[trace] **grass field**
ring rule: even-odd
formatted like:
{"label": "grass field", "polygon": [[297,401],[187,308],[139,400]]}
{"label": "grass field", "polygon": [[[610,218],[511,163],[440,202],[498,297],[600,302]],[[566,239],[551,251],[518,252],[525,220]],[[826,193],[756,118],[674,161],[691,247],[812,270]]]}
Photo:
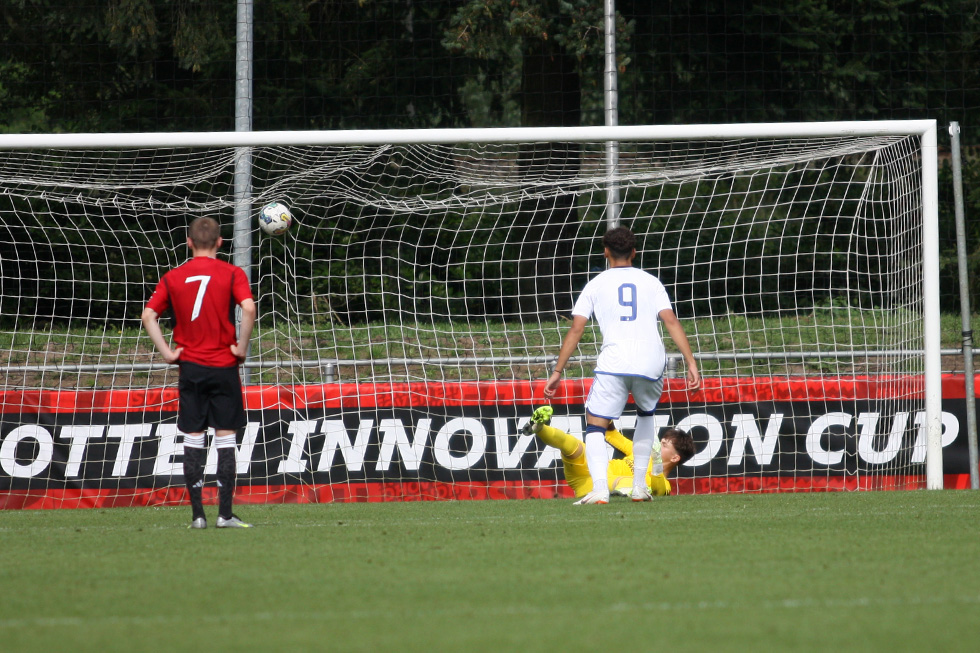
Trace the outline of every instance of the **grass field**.
{"label": "grass field", "polygon": [[980,619],[980,494],[971,491],[683,496],[638,505],[622,499],[605,506],[574,507],[564,500],[245,506],[239,511],[255,529],[188,531],[189,507],[0,512],[0,648],[6,651],[294,651],[626,651],[865,650],[869,651],[974,650]]}
{"label": "grass field", "polygon": [[[402,376],[453,381],[541,378],[545,368],[542,362],[468,365],[390,364],[390,359],[527,358],[554,356],[568,325],[568,321],[532,323],[474,323],[463,326],[449,322],[406,325],[375,323],[347,327],[334,325],[319,330],[310,325],[258,326],[253,334],[252,354],[261,362],[313,360],[315,366],[257,368],[252,370],[252,383],[319,383],[325,379],[318,361],[362,361],[361,365],[339,365],[334,372],[344,381],[404,380]],[[764,352],[780,354],[819,351],[881,350],[881,331],[864,325],[888,322],[880,311],[865,311],[858,317],[849,316],[847,309],[824,309],[806,315],[759,318],[734,315],[718,320],[683,320],[695,353],[760,353],[754,361],[704,358],[700,367],[704,376],[814,374],[830,371],[842,374],[878,373],[880,358],[782,360],[765,358]],[[129,365],[163,364],[141,326],[120,329],[60,329],[14,332],[0,328],[0,367],[6,367],[8,387],[67,389],[142,387],[175,384],[176,371],[126,371]],[[570,363],[568,377],[591,377],[599,336],[596,327],[585,331],[577,355]],[[941,319],[941,348],[951,350],[962,348],[962,321],[960,315],[942,314]],[[962,370],[962,355],[943,357],[943,371]],[[62,367],[106,365],[107,369],[74,370],[61,374]],[[676,353],[676,347],[667,339],[668,352]],[[375,367],[363,362],[376,361]]]}

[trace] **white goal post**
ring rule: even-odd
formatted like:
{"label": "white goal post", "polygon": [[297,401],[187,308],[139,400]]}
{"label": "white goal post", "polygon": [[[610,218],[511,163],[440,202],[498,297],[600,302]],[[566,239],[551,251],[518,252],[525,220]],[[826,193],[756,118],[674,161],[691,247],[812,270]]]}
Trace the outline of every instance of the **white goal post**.
{"label": "white goal post", "polygon": [[[160,274],[184,260],[184,230],[192,217],[213,214],[227,230],[223,252],[248,271],[261,314],[244,374],[251,426],[240,436],[239,475],[254,501],[368,499],[563,495],[561,457],[518,429],[543,398],[539,389],[558,350],[571,303],[588,277],[600,269],[607,194],[618,199],[620,220],[639,234],[637,264],[663,279],[705,371],[706,391],[690,397],[668,378],[659,425],[679,425],[695,434],[699,453],[672,478],[682,492],[943,487],[937,144],[935,120],[808,123],[411,130],[0,135],[0,394],[0,507],[178,502],[180,435],[174,428],[176,370],[161,363],[139,325],[139,311]],[[571,366],[555,423],[574,435],[581,432],[581,407],[600,339],[593,328]],[[298,222],[282,237],[261,235],[254,215],[273,199],[289,204]],[[620,144],[619,161],[612,170],[603,152],[607,142]],[[251,182],[241,187],[243,160]]]}

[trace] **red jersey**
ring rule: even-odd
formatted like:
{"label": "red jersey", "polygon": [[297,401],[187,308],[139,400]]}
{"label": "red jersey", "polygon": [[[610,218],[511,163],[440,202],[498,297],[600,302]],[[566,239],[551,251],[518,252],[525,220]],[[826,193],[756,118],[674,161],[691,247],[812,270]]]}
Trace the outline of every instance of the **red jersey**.
{"label": "red jersey", "polygon": [[172,307],[175,322],[173,332],[174,348],[184,347],[180,360],[211,367],[229,367],[237,365],[238,361],[229,347],[237,342],[234,318],[234,307],[253,296],[246,276],[241,268],[219,259],[199,256],[169,271],[162,277],[146,306],[160,315]]}

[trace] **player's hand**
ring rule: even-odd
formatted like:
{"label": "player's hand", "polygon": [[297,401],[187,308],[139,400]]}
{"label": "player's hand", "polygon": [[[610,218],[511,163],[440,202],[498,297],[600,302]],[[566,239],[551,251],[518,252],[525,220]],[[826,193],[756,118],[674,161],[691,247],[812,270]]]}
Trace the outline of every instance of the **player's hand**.
{"label": "player's hand", "polygon": [[560,384],[561,378],[561,372],[556,371],[551,374],[544,387],[543,393],[546,398],[550,398],[554,397]]}
{"label": "player's hand", "polygon": [[167,364],[172,364],[176,363],[182,354],[183,349],[184,348],[180,347],[175,350],[169,350],[162,353],[164,359]]}
{"label": "player's hand", "polygon": [[701,378],[698,370],[696,366],[692,365],[688,367],[687,376],[687,388],[689,392],[694,392],[700,389],[701,385]]}
{"label": "player's hand", "polygon": [[247,346],[243,348],[239,348],[237,343],[230,346],[230,349],[232,353],[236,358],[240,364],[245,362],[247,355]]}

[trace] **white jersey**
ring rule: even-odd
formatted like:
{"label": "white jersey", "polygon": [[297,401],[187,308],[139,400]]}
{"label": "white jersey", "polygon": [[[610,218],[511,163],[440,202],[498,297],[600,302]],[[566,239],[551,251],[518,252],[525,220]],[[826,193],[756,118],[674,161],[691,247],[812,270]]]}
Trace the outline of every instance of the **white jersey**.
{"label": "white jersey", "polygon": [[634,267],[614,267],[606,270],[588,282],[575,304],[571,314],[589,318],[594,316],[599,325],[603,339],[595,373],[641,377],[655,380],[662,377],[665,366],[665,350],[658,323],[660,310],[671,309],[670,299],[662,283],[653,275]]}

